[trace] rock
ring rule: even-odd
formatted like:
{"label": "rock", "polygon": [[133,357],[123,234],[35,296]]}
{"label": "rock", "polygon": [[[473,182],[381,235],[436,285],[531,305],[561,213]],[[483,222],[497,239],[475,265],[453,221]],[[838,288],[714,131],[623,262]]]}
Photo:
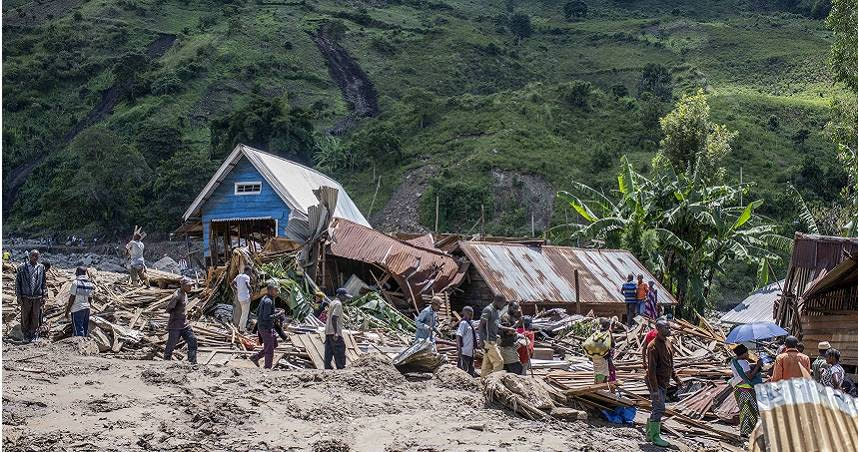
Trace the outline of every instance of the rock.
{"label": "rock", "polygon": [[565,407],[556,407],[550,411],[551,416],[557,419],[566,421],[585,420],[588,418],[587,413],[583,411]]}
{"label": "rock", "polygon": [[165,256],[154,263],[150,265],[156,269],[162,271],[177,274],[181,271],[177,262],[173,259],[168,256]]}

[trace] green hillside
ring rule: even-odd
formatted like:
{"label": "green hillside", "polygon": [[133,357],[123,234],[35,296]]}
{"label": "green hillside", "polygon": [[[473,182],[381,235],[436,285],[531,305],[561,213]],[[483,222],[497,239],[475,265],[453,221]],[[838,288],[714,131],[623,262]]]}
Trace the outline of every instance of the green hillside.
{"label": "green hillside", "polygon": [[[620,155],[628,155],[645,172],[660,140],[658,122],[680,95],[702,88],[708,93],[714,121],[738,132],[728,164],[731,179],[755,182],[755,194],[767,200],[763,211],[793,228],[793,207],[785,191],[791,181],[811,200],[824,202],[834,197],[845,179],[823,130],[835,92],[826,64],[830,36],[813,4],[733,1],[693,2],[586,0],[586,17],[566,19],[563,1],[409,0],[337,2],[333,1],[68,0],[4,1],[3,159],[5,227],[16,232],[73,231],[100,236],[138,222],[167,232],[179,224],[179,216],[234,142],[238,139],[313,164],[339,178],[373,222],[387,229],[433,227],[436,195],[439,200],[441,230],[473,232],[484,207],[487,233],[530,235],[573,215],[550,198],[572,179],[607,189],[613,188]],[[373,86],[343,93],[327,62],[323,48],[346,51]],[[641,93],[639,87],[644,68],[652,63],[665,67],[671,80],[662,96]],[[333,128],[338,138],[325,136]]]}

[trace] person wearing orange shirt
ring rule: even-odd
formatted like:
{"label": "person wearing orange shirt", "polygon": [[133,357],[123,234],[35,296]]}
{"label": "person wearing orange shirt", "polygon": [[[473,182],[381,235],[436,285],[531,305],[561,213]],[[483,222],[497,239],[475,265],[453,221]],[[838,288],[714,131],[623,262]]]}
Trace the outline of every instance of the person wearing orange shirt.
{"label": "person wearing orange shirt", "polygon": [[649,286],[644,282],[644,278],[642,274],[637,275],[637,289],[638,311],[639,315],[645,315],[645,306],[647,297],[649,290]]}
{"label": "person wearing orange shirt", "polygon": [[787,336],[784,342],[785,350],[777,356],[774,364],[772,377],[770,381],[773,382],[795,378],[811,378],[811,364],[808,356],[798,351],[797,347],[799,343],[798,339],[794,336]]}

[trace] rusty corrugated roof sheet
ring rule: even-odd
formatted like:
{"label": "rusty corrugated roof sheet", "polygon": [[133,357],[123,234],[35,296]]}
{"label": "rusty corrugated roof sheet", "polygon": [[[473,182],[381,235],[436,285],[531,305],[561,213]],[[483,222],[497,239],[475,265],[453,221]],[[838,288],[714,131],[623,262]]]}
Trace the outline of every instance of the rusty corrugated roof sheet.
{"label": "rusty corrugated roof sheet", "polygon": [[[858,400],[832,388],[823,386],[810,379],[797,378],[771,383],[756,385],[755,388],[760,415],[760,422],[752,435],[750,448],[751,452],[832,451],[851,451],[858,450]],[[758,440],[755,436],[762,436]]]}
{"label": "rusty corrugated roof sheet", "polygon": [[[504,295],[509,301],[530,302],[576,302],[574,273],[577,268],[579,276],[580,301],[593,303],[614,302],[624,303],[620,288],[628,274],[643,274],[645,281],[656,280],[649,272],[630,252],[623,250],[611,250],[589,249],[555,246],[532,246],[521,244],[471,241],[460,243],[460,247],[495,294]],[[676,300],[660,283],[656,282],[659,293],[659,302],[675,304]]]}
{"label": "rusty corrugated roof sheet", "polygon": [[408,243],[397,239],[367,227],[342,218],[334,218],[329,227],[329,251],[332,255],[344,258],[377,265],[383,267],[393,276],[404,292],[410,289],[411,293],[406,295],[420,303],[420,294],[438,293],[460,283],[464,275],[455,259],[441,251]]}

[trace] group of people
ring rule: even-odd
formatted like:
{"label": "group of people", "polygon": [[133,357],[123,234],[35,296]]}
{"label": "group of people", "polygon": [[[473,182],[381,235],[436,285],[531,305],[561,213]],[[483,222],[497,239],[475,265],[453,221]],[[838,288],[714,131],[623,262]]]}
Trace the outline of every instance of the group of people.
{"label": "group of people", "polygon": [[634,275],[629,274],[625,283],[621,286],[620,291],[624,299],[626,306],[626,323],[629,327],[634,325],[634,318],[639,315],[647,317],[654,320],[658,318],[660,314],[658,303],[658,291],[655,282],[652,280],[646,283],[642,274],[637,275],[637,283],[634,279]]}
{"label": "group of people", "polygon": [[[532,317],[524,315],[518,303],[508,303],[502,295],[494,296],[493,302],[484,308],[479,319],[474,319],[474,309],[470,306],[465,306],[461,312],[461,319],[456,329],[457,366],[472,376],[476,375],[474,360],[476,350],[482,349],[483,355],[480,375],[484,377],[494,372],[502,370],[522,375],[527,373],[533,354],[536,335],[532,329]],[[416,340],[434,340],[432,331],[437,323],[437,313],[442,303],[441,297],[435,297],[430,305],[422,310],[416,321],[417,329]]]}

